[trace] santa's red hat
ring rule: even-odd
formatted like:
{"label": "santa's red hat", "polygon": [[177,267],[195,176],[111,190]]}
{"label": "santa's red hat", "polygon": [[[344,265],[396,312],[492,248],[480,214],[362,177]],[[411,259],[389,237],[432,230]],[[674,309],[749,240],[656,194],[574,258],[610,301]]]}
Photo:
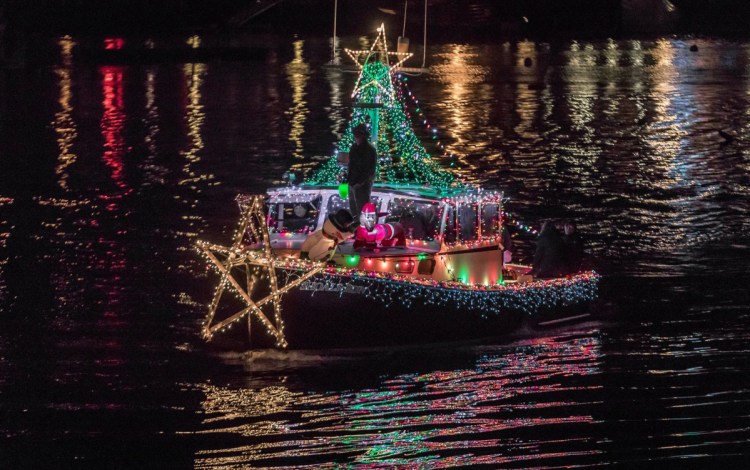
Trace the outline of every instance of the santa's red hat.
{"label": "santa's red hat", "polygon": [[364,204],[362,208],[361,213],[370,214],[374,214],[376,213],[376,209],[375,205],[371,202],[368,202]]}

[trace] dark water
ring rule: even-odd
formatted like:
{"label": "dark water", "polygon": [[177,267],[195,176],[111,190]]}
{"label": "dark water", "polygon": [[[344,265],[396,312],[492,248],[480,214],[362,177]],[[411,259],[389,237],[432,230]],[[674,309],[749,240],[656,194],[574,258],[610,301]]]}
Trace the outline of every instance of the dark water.
{"label": "dark water", "polygon": [[[575,218],[603,272],[602,299],[615,313],[611,320],[543,332],[521,331],[495,341],[384,350],[232,353],[216,351],[197,336],[214,281],[192,246],[197,239],[226,242],[235,226],[234,194],[278,184],[285,170],[307,171],[329,155],[350,111],[353,75],[320,67],[329,57],[325,40],[274,38],[258,43],[268,50],[265,60],[234,62],[85,65],[77,61],[72,38],[51,45],[59,65],[45,69],[4,71],[0,85],[0,462],[2,467],[331,467],[336,466],[437,468],[469,464],[505,468],[618,465],[629,467],[741,467],[750,461],[750,299],[747,286],[750,276],[750,41],[672,40],[434,45],[428,52],[432,73],[407,82],[427,120],[454,157],[466,179],[506,190],[511,199],[507,209],[533,224],[548,216]],[[716,130],[725,129],[738,138],[727,144]]]}

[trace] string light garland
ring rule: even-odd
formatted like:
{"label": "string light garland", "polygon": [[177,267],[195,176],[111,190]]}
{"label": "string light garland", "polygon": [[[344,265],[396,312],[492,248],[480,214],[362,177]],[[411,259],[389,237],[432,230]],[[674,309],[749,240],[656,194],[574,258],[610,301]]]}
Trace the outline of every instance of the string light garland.
{"label": "string light garland", "polygon": [[412,276],[385,272],[366,271],[342,267],[329,266],[314,278],[325,289],[307,289],[313,292],[334,290],[341,293],[360,287],[357,291],[369,298],[387,306],[397,302],[408,308],[412,306],[427,305],[442,307],[451,305],[459,309],[476,310],[481,311],[483,318],[488,314],[501,314],[507,310],[521,311],[529,315],[533,314],[544,308],[556,308],[569,306],[592,300],[597,297],[600,275],[592,270],[569,277],[549,280],[538,280],[522,283],[486,285],[478,284],[468,284],[452,281],[437,281],[426,278],[416,278]]}
{"label": "string light garland", "polygon": [[538,235],[539,231],[530,226],[523,223],[513,214],[503,211],[504,223],[511,225],[523,231],[532,235]]}
{"label": "string light garland", "polygon": [[424,112],[420,106],[419,101],[409,88],[407,84],[408,77],[402,76],[402,74],[396,74],[397,96],[400,102],[404,103],[405,115],[414,122],[415,120],[410,113],[406,105],[408,97],[414,108],[413,112],[416,114],[416,122],[421,122],[424,127],[425,132],[429,134],[431,139],[435,141],[434,143],[443,153],[443,155],[451,158],[450,165],[452,167],[456,166],[455,155],[446,151],[445,145],[442,141],[438,132],[438,128],[430,123]]}

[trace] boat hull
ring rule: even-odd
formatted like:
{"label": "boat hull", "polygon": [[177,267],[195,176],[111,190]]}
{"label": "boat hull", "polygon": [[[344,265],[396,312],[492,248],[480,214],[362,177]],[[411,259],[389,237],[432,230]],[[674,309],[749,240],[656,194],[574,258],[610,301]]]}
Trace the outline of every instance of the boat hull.
{"label": "boat hull", "polygon": [[[457,341],[498,336],[509,332],[528,322],[532,324],[570,318],[588,318],[588,302],[596,295],[596,281],[589,278],[569,281],[563,286],[530,284],[527,288],[490,291],[478,291],[418,286],[405,282],[355,276],[319,274],[284,295],[281,302],[284,335],[290,349],[314,349],[367,347]],[[257,321],[251,329],[251,348],[273,347],[275,342]],[[279,273],[280,277],[289,273]]]}

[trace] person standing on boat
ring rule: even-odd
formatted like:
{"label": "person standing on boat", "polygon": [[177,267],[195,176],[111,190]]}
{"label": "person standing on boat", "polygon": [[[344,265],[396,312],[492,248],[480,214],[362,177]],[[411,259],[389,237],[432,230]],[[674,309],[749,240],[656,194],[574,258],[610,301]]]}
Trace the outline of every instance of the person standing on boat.
{"label": "person standing on boat", "polygon": [[553,223],[546,221],[542,226],[533,260],[533,267],[530,273],[535,277],[545,279],[562,277],[567,274],[567,260],[565,243],[560,233]]}
{"label": "person standing on boat", "polygon": [[368,140],[370,135],[369,131],[365,124],[359,124],[353,130],[355,141],[349,152],[349,162],[347,182],[349,186],[348,196],[350,207],[350,211],[354,219],[358,220],[362,207],[368,202],[370,202],[370,196],[375,176],[377,157],[376,149]]}

